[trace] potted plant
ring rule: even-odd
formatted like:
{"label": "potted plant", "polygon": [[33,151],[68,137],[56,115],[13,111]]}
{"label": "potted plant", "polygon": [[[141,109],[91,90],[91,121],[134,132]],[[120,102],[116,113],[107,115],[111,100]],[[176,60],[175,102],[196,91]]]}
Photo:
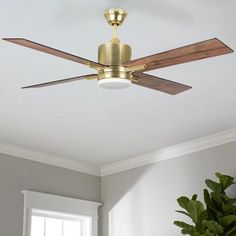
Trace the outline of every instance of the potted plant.
{"label": "potted plant", "polygon": [[236,236],[236,198],[233,198],[227,195],[226,190],[234,184],[234,178],[230,176],[216,173],[216,177],[218,178],[218,182],[208,179],[205,182],[208,188],[203,190],[204,196],[204,203],[198,200],[196,193],[190,198],[183,196],[177,199],[178,204],[184,209],[178,212],[187,216],[192,220],[192,224],[187,223],[182,221],[175,221],[174,224],[181,228],[181,233],[185,235],[196,236]]}

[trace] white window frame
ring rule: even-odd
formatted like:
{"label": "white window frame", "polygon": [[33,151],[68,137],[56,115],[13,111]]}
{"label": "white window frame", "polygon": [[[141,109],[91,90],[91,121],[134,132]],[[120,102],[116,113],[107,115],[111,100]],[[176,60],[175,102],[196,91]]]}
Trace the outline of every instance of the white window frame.
{"label": "white window frame", "polygon": [[34,209],[38,210],[56,212],[81,216],[90,217],[92,222],[91,236],[98,236],[98,208],[103,204],[101,203],[95,202],[78,199],[43,193],[25,190],[21,192],[24,194],[24,208],[23,231],[23,236],[31,236],[31,224],[32,212]]}

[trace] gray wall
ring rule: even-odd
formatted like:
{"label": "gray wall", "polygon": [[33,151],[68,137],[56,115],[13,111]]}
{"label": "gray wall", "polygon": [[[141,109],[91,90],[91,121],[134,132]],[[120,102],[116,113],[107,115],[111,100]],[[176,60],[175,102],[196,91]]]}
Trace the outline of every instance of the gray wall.
{"label": "gray wall", "polygon": [[[230,175],[236,176],[236,142],[235,142],[199,152],[154,164],[147,166],[134,169],[115,174],[102,178],[102,200],[105,204],[102,210],[102,236],[112,236],[173,236],[180,235],[180,231],[173,225],[173,221],[183,217],[173,211],[179,208],[175,199],[182,195],[191,195],[196,192],[201,196],[205,178],[214,178],[214,173],[218,171]],[[236,185],[231,191],[236,195]]]}
{"label": "gray wall", "polygon": [[22,190],[29,190],[42,192],[61,195],[95,201],[100,201],[100,178],[95,176],[81,173],[74,171],[35,162],[0,154],[0,236],[22,236],[23,216],[23,197]]}

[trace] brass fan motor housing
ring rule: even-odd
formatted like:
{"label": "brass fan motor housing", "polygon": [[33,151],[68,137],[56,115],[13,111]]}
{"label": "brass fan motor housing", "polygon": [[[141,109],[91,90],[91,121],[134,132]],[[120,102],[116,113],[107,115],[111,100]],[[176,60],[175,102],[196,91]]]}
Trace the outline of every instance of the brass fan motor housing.
{"label": "brass fan motor housing", "polygon": [[131,48],[129,45],[120,43],[121,42],[115,42],[111,41],[111,42],[106,43],[99,46],[98,53],[98,62],[105,65],[110,65],[114,66],[115,65],[123,65],[123,64],[131,59]]}
{"label": "brass fan motor housing", "polygon": [[106,43],[99,46],[98,53],[98,62],[100,63],[108,66],[109,67],[103,70],[103,71],[98,73],[98,79],[117,78],[127,79],[131,80],[131,74],[127,72],[125,66],[124,68],[123,64],[131,59],[131,48],[129,45],[120,43],[121,42],[111,42],[113,41]]}

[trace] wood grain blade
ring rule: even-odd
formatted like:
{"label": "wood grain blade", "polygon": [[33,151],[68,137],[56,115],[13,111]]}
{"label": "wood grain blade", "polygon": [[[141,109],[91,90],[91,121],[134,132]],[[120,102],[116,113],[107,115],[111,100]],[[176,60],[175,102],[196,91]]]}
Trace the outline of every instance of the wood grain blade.
{"label": "wood grain blade", "polygon": [[127,67],[133,67],[137,66],[146,65],[146,67],[143,71],[147,71],[175,65],[202,59],[218,56],[229,53],[233,53],[233,50],[227,46],[222,42],[216,38],[212,39],[193,44],[175,49],[160,53],[145,57],[130,61],[126,62],[125,65]]}
{"label": "wood grain blade", "polygon": [[82,64],[87,65],[89,64],[96,67],[104,67],[104,65],[100,64],[90,60],[68,53],[43,45],[29,40],[21,38],[3,38],[3,40],[29,48],[46,53],[62,58],[76,62]]}
{"label": "wood grain blade", "polygon": [[59,80],[47,82],[45,83],[36,84],[28,86],[22,87],[22,89],[31,88],[38,88],[50,86],[66,83],[75,81],[80,80],[86,79],[90,79],[94,77],[95,79],[97,76],[97,74],[89,74],[91,75],[86,75],[73,77]]}
{"label": "wood grain blade", "polygon": [[192,88],[192,87],[172,81],[163,79],[158,77],[154,76],[139,72],[136,72],[132,74],[135,76],[133,77],[138,79],[138,82],[134,81],[131,83],[138,85],[148,88],[156,90],[173,95],[183,92]]}

